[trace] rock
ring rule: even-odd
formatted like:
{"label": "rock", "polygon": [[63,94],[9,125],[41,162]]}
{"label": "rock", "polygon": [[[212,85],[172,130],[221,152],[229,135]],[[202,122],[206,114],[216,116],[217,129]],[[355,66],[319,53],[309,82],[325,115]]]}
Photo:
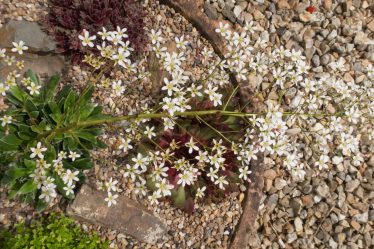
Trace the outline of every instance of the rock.
{"label": "rock", "polygon": [[331,10],[332,8],[332,0],[324,0],[323,3],[323,7],[327,10]]}
{"label": "rock", "polygon": [[359,223],[353,220],[352,220],[350,224],[352,225],[350,226],[354,228],[354,229],[358,231],[358,229],[359,231],[361,227]]}
{"label": "rock", "polygon": [[321,58],[321,65],[325,66],[326,65],[330,62],[330,55],[328,54],[324,54]]}
{"label": "rock", "polygon": [[331,41],[332,40],[336,38],[337,36],[337,30],[335,29],[333,29],[327,37],[327,40]]}
{"label": "rock", "polygon": [[374,210],[370,210],[369,213],[369,219],[370,221],[374,221]]}
{"label": "rock", "polygon": [[280,190],[284,188],[287,184],[287,182],[283,179],[279,178],[278,177],[275,181],[274,185],[277,190]]}
{"label": "rock", "polygon": [[229,5],[227,3],[222,11],[223,16],[224,16],[232,22],[234,23],[236,20],[236,18],[233,11],[232,12],[232,7]]}
{"label": "rock", "polygon": [[50,52],[55,50],[56,44],[52,40],[46,33],[42,31],[41,26],[35,22],[21,21],[17,21],[11,20],[0,29],[0,47],[12,47],[12,42],[17,42],[21,40],[25,42],[25,44],[29,47],[29,51],[35,51]]}
{"label": "rock", "polygon": [[291,9],[291,7],[287,0],[280,0],[279,2],[278,0],[277,7],[280,9]]}
{"label": "rock", "polygon": [[312,58],[313,65],[318,67],[320,64],[320,57],[318,55],[314,55]]}
{"label": "rock", "polygon": [[360,184],[360,181],[357,179],[353,179],[355,180],[352,180],[347,183],[346,182],[345,191],[351,193],[349,192],[353,192]]}
{"label": "rock", "polygon": [[253,13],[253,16],[256,21],[259,20],[266,18],[265,17],[260,11],[256,9]]}
{"label": "rock", "polygon": [[218,16],[217,9],[207,2],[205,2],[204,7],[205,12],[207,16],[211,19],[218,19]]}
{"label": "rock", "polygon": [[368,165],[374,167],[374,155],[372,156],[371,156],[367,163]]}
{"label": "rock", "polygon": [[67,208],[67,214],[79,220],[107,227],[113,230],[116,230],[134,237],[141,241],[153,244],[160,240],[167,231],[166,225],[158,218],[149,212],[145,207],[134,201],[124,196],[120,196],[117,200],[117,206],[108,207],[104,200],[107,194],[103,191],[99,191],[94,189],[88,185],[83,185],[72,204]]}
{"label": "rock", "polygon": [[277,177],[277,175],[276,171],[272,169],[269,169],[265,171],[264,174],[264,178],[268,179],[273,180]]}
{"label": "rock", "polygon": [[328,186],[324,183],[325,184],[321,184],[317,187],[316,191],[320,196],[325,197],[325,198],[329,196],[330,192],[330,190]]}
{"label": "rock", "polygon": [[301,13],[300,12],[299,17],[301,21],[306,23],[311,21],[312,19],[312,14],[309,12],[305,11]]}
{"label": "rock", "polygon": [[[30,69],[43,78],[49,78],[54,75],[62,72],[65,66],[65,62],[62,56],[54,55],[41,55],[26,53],[22,55],[17,55],[17,60],[23,60],[25,65],[24,69],[20,71],[20,74],[24,74],[28,69]],[[4,80],[9,73],[15,69],[12,67],[4,66],[4,67],[0,65],[0,81]]]}
{"label": "rock", "polygon": [[294,223],[295,229],[297,233],[301,233],[303,230],[303,224],[302,220],[298,217],[296,217],[294,221]]}
{"label": "rock", "polygon": [[366,224],[368,221],[369,217],[369,213],[367,212],[361,214],[357,214],[352,218],[356,221],[361,224]]}
{"label": "rock", "polygon": [[240,18],[239,17],[243,10],[241,6],[237,5],[234,7],[234,8],[233,12],[236,18]]}
{"label": "rock", "polygon": [[374,32],[374,20],[371,21],[371,22],[367,24],[367,28],[371,31]]}
{"label": "rock", "polygon": [[274,194],[269,197],[268,198],[266,202],[266,206],[267,206],[269,213],[275,208],[278,202],[278,195],[276,194]]}

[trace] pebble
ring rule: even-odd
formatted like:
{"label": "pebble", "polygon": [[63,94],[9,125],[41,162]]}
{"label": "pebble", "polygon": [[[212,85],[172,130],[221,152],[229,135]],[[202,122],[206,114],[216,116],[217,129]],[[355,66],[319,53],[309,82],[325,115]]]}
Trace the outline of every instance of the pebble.
{"label": "pebble", "polygon": [[296,217],[294,221],[294,224],[296,232],[299,233],[303,232],[303,224],[302,220],[298,217]]}
{"label": "pebble", "polygon": [[349,193],[353,192],[360,184],[360,181],[357,179],[353,179],[355,180],[352,180],[347,183],[346,182],[346,186],[345,191]]}
{"label": "pebble", "polygon": [[282,189],[287,185],[287,181],[283,180],[285,179],[278,178],[276,180],[275,178],[275,182],[274,185],[276,189],[280,190]]}

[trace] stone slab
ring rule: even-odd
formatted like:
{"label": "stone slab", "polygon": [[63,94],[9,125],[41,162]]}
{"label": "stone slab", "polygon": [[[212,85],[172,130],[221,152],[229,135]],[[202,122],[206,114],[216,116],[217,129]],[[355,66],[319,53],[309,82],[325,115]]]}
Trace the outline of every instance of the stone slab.
{"label": "stone slab", "polygon": [[0,48],[8,48],[12,47],[12,42],[17,42],[21,40],[25,42],[26,46],[28,46],[31,51],[46,52],[52,52],[56,49],[56,45],[50,37],[44,32],[39,24],[35,22],[10,20],[9,22],[4,25],[0,30]]}
{"label": "stone slab", "polygon": [[106,202],[104,200],[107,196],[106,192],[97,190],[87,184],[82,186],[74,201],[67,209],[67,214],[79,220],[90,223],[106,227],[111,229],[116,230],[133,237],[143,242],[154,244],[158,241],[162,240],[163,236],[167,231],[167,227],[160,218],[156,217],[143,206],[133,200],[123,196],[118,197],[116,205],[108,207]]}

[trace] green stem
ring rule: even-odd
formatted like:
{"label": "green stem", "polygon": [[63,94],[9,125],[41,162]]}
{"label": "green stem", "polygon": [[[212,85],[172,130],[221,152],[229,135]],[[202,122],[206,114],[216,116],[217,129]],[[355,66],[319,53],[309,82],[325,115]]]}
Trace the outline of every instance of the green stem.
{"label": "green stem", "polygon": [[[257,116],[266,115],[266,113],[248,113],[228,111],[218,110],[206,110],[202,111],[197,111],[175,112],[173,117],[168,112],[156,113],[145,113],[115,117],[106,118],[94,120],[71,124],[65,127],[57,128],[39,135],[37,139],[46,138],[48,142],[51,141],[54,136],[62,134],[70,130],[98,125],[113,123],[122,121],[126,120],[141,119],[148,119],[168,117],[170,118],[177,117],[183,117],[190,116],[195,117],[207,115],[213,115],[218,114],[226,116],[243,117]],[[331,114],[321,113],[311,114],[295,113],[289,112],[285,112],[282,114],[286,116],[295,115],[313,117],[336,116],[344,116],[344,113]]]}

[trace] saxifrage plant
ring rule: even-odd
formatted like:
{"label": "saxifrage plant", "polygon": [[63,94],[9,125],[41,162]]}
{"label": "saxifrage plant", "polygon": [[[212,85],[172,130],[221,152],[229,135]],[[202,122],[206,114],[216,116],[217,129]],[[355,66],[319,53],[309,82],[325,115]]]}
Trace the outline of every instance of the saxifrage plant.
{"label": "saxifrage plant", "polygon": [[[82,170],[91,168],[93,164],[90,159],[89,150],[106,146],[96,137],[102,133],[101,128],[94,126],[86,127],[82,125],[77,127],[77,123],[83,124],[91,121],[105,118],[105,115],[101,114],[102,108],[91,103],[92,87],[88,87],[79,95],[75,90],[68,86],[64,87],[61,91],[57,91],[59,76],[52,77],[48,84],[42,85],[38,77],[31,71],[27,72],[29,83],[28,87],[10,86],[6,96],[7,103],[10,107],[2,114],[0,130],[0,157],[8,160],[0,161],[2,165],[6,165],[7,169],[2,179],[10,188],[10,197],[20,196],[24,200],[28,202],[37,202],[37,207],[41,209],[57,196],[57,192],[70,199],[74,198],[74,188],[85,179]],[[31,90],[26,92],[26,88]]]}

